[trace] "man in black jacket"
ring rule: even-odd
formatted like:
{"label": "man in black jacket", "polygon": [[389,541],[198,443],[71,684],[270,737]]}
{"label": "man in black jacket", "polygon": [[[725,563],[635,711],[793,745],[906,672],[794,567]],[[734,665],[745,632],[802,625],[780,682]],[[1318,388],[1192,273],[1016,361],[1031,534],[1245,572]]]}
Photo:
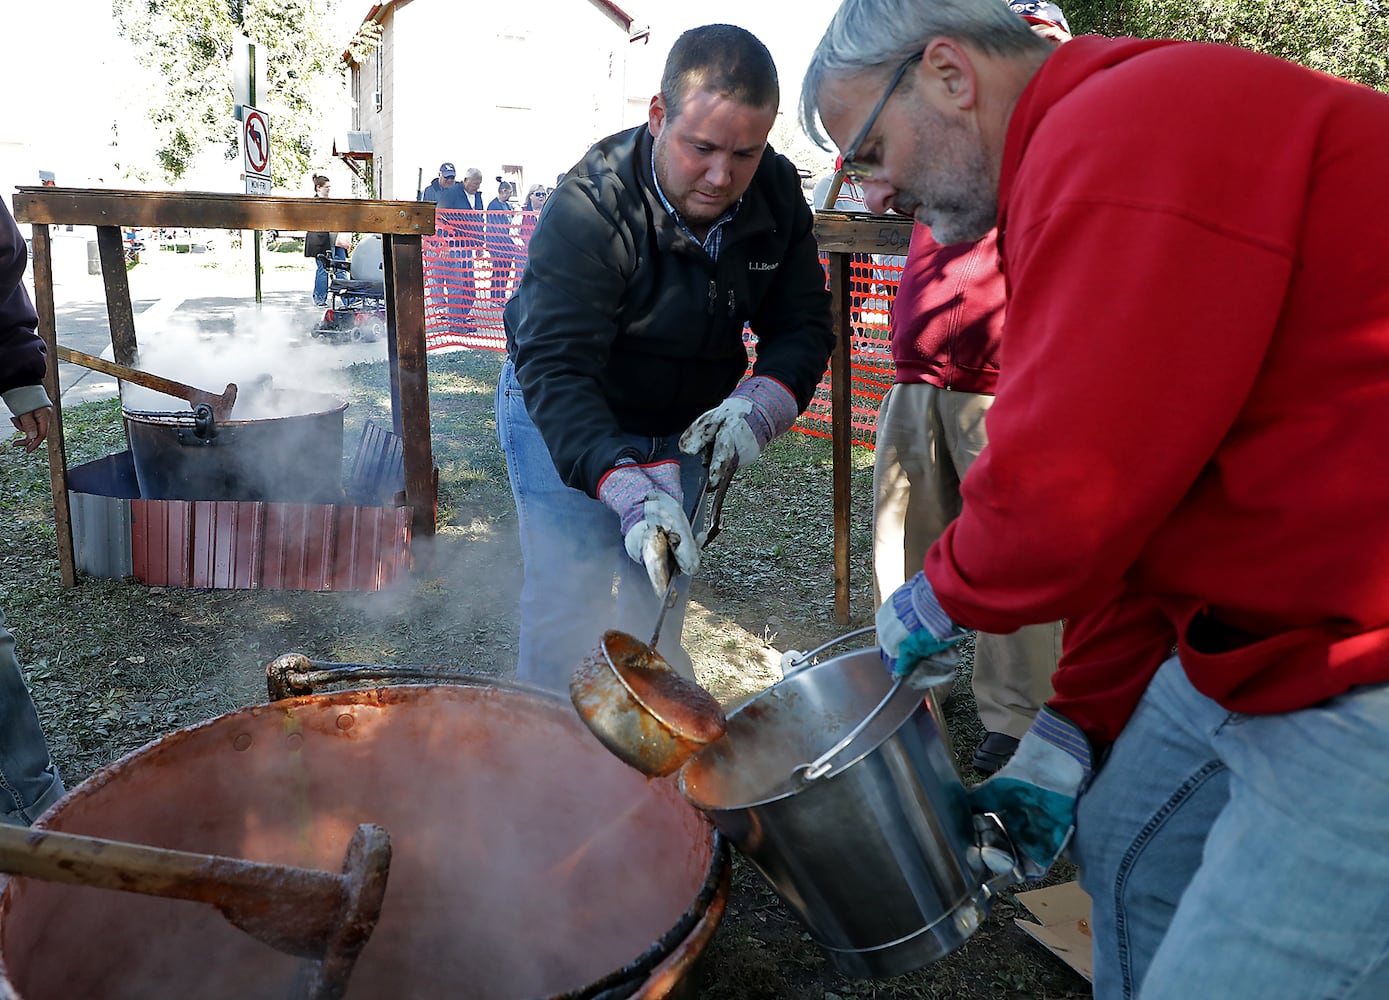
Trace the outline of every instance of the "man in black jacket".
{"label": "man in black jacket", "polygon": [[[497,390],[497,423],[517,507],[524,568],[518,677],[546,687],[564,689],[570,672],[608,627],[641,635],[653,626],[674,565],[682,574],[659,649],[676,668],[693,677],[690,661],[678,644],[689,576],[699,567],[699,544],[690,525],[706,475],[714,486],[795,423],[823,374],[833,342],[825,280],[796,169],[765,144],[780,102],[775,66],[764,45],[740,27],[711,25],[687,31],[673,45],[646,125],[613,135],[595,145],[550,196],[531,241],[525,273],[504,314],[509,356]],[[746,322],[757,335],[757,363],[747,380]]]}

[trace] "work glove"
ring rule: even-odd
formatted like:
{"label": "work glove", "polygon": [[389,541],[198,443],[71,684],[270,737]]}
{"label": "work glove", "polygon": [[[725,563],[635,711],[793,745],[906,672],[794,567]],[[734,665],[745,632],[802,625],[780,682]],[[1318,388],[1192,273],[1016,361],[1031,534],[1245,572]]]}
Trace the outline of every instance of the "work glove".
{"label": "work glove", "polygon": [[1044,705],[1008,763],[991,777],[969,791],[971,805],[976,814],[994,813],[1006,832],[1016,859],[1008,859],[1003,851],[982,851],[982,860],[996,874],[1020,874],[1027,879],[1041,878],[1064,850],[1075,829],[1076,800],[1092,777],[1091,747],[1085,734],[1063,715]]}
{"label": "work glove", "polygon": [[799,410],[794,394],[778,381],[766,376],[753,376],[740,384],[721,404],[698,417],[680,437],[678,446],[687,454],[698,454],[712,447],[709,475],[709,487],[716,488],[738,468],[755,460],[769,441],[790,429],[797,417]]}
{"label": "work glove", "polygon": [[923,689],[944,683],[953,678],[959,656],[953,647],[968,634],[952,622],[941,607],[924,572],[919,572],[900,587],[879,607],[875,622],[881,655],[894,677],[906,677],[911,687]]}
{"label": "work glove", "polygon": [[626,550],[630,558],[644,566],[655,592],[663,597],[670,583],[672,557],[680,572],[693,576],[699,565],[699,549],[693,529],[683,509],[679,462],[673,459],[642,466],[627,458],[606,473],[597,486],[599,499],[619,516]]}

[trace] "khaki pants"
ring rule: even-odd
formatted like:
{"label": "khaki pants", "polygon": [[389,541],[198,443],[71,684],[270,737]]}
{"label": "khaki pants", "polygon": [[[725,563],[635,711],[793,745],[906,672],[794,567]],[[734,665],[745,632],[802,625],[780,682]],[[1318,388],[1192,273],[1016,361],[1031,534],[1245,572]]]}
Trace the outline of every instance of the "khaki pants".
{"label": "khaki pants", "polygon": [[[894,384],[882,402],[877,420],[875,449],[873,544],[875,599],[878,604],[923,567],[925,553],[961,510],[960,481],[986,444],[985,416],[994,399],[992,395],[948,391],[929,384]],[[1026,627],[1008,635],[976,634],[972,689],[984,729],[1020,738],[1041,706],[1052,695],[1051,678],[1060,656],[1062,627],[1059,622]]]}

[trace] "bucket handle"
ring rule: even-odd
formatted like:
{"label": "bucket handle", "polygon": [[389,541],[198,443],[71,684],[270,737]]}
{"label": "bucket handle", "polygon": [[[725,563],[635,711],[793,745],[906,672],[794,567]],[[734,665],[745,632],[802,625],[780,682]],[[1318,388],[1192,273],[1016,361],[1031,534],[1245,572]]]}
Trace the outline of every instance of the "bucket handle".
{"label": "bucket handle", "polygon": [[881,712],[896,695],[905,681],[905,677],[897,677],[886,694],[874,709],[849,732],[813,762],[800,764],[793,769],[793,775],[799,774],[804,781],[812,781],[824,776],[831,769],[833,758],[854,741]]}
{"label": "bucket handle", "polygon": [[861,636],[876,631],[876,626],[867,626],[852,631],[832,639],[821,645],[807,652],[787,651],[783,678],[808,667],[813,659],[821,653],[835,645]]}

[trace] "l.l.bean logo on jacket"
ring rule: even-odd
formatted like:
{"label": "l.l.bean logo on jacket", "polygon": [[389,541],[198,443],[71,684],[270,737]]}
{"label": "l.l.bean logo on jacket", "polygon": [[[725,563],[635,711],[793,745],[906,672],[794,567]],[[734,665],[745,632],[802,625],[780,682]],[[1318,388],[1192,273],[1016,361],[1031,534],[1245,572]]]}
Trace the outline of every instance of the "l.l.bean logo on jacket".
{"label": "l.l.bean logo on jacket", "polygon": [[751,271],[772,271],[777,269],[780,263],[776,262],[766,262],[750,261],[747,268]]}

